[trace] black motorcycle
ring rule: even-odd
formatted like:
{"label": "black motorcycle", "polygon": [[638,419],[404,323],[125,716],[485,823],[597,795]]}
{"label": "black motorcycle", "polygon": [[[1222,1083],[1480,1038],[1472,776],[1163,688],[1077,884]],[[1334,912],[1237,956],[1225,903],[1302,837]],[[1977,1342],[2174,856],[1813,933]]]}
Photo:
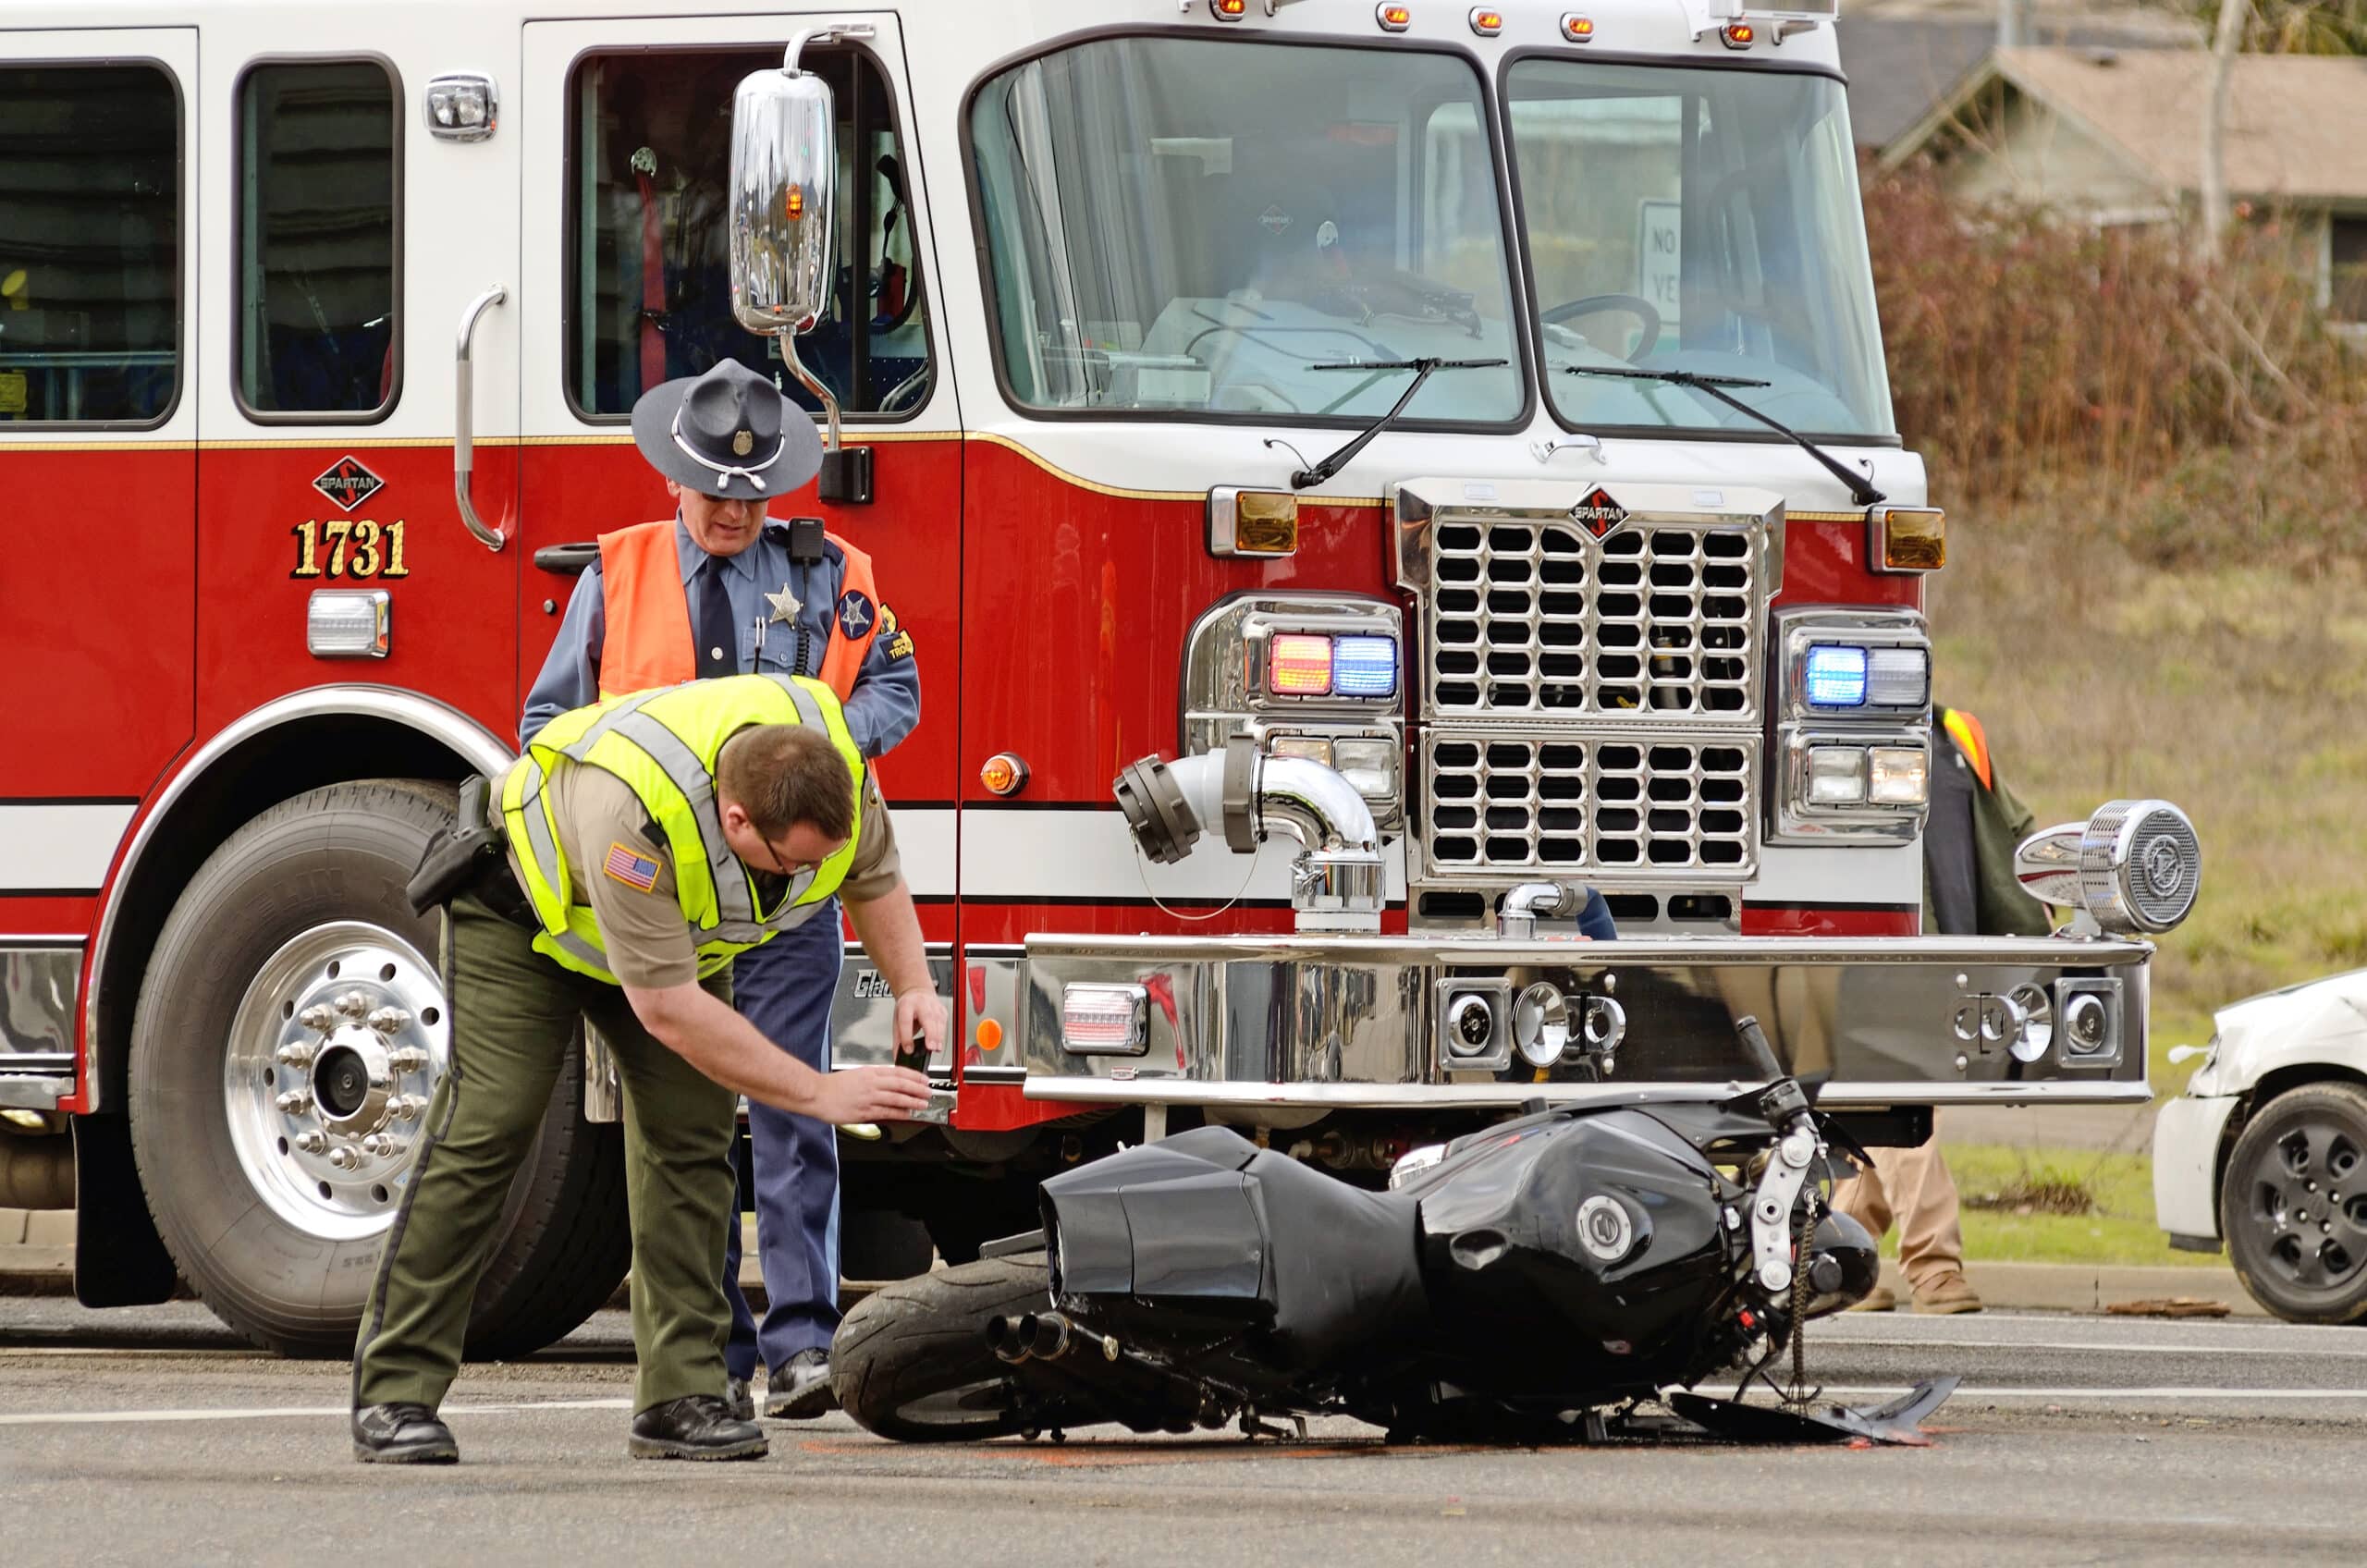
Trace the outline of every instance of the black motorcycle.
{"label": "black motorcycle", "polygon": [[[1846,1133],[1816,1112],[1810,1089],[1784,1072],[1754,1019],[1736,1034],[1764,1088],[1737,1095],[1541,1110],[1404,1157],[1383,1193],[1357,1189],[1222,1127],[1200,1127],[1096,1161],[1041,1183],[1042,1231],[990,1246],[981,1260],[885,1287],[849,1314],[833,1346],[834,1386],[844,1407],[869,1430],[903,1441],[963,1440],[1115,1422],[1146,1433],[1239,1425],[1246,1434],[1281,1433],[1276,1419],[1342,1414],[1387,1428],[1392,1437],[1536,1442],[1674,1435],[1740,1439],[1922,1441],[1916,1425],[1953,1391],[1955,1378],[1933,1381],[1875,1411],[1817,1405],[1800,1384],[1801,1323],[1861,1300],[1877,1281],[1876,1243],[1828,1203],[1838,1154],[1866,1158]],[[1731,1399],[1691,1392],[1702,1379],[1741,1367]],[[1771,1369],[1789,1345],[1794,1382],[1786,1390]],[[1743,1399],[1753,1379],[1764,1379],[1776,1403]]]}

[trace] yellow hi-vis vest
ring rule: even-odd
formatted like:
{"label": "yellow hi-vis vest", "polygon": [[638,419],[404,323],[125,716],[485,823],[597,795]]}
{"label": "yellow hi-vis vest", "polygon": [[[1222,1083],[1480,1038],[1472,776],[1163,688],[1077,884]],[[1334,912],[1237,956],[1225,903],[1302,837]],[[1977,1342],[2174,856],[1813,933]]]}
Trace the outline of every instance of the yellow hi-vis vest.
{"label": "yellow hi-vis vest", "polygon": [[[558,716],[537,733],[501,781],[501,811],[533,909],[542,925],[533,946],[564,967],[614,985],[593,912],[575,897],[575,876],[559,847],[546,779],[559,759],[612,772],[632,788],[671,849],[677,901],[697,943],[698,973],[704,978],[722,969],[734,956],[810,919],[844,881],[860,839],[865,766],[834,692],[817,680],[760,674],[706,680],[621,696]],[[726,741],[743,727],[780,723],[821,726],[847,763],[855,785],[853,830],[841,851],[795,877],[775,909],[761,910],[753,876],[724,839],[714,787],[715,762]]]}

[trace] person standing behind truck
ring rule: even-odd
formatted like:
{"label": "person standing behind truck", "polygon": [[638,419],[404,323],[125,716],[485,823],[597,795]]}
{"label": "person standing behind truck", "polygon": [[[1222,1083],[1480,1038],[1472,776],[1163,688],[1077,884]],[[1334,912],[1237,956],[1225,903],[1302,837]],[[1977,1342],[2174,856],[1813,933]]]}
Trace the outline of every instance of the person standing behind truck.
{"label": "person standing behind truck", "polygon": [[[1932,776],[1930,811],[1923,840],[1926,931],[1950,935],[2045,936],[2051,929],[2044,909],[2021,888],[2012,870],[2015,847],[2034,830],[2034,817],[1997,778],[1982,726],[1971,714],[1935,706],[1935,730],[1947,738]],[[1836,1186],[1833,1202],[1880,1239],[1895,1218],[1900,1229],[1900,1265],[1918,1313],[1953,1314],[1981,1311],[1982,1303],[1964,1273],[1958,1194],[1941,1151],[1936,1128],[1932,1137],[1916,1148],[1876,1148],[1871,1170]],[[1893,1289],[1880,1285],[1852,1310],[1890,1311],[1898,1305]]]}
{"label": "person standing behind truck", "polygon": [[[911,634],[878,598],[868,557],[824,530],[818,519],[768,519],[767,503],[803,486],[818,470],[821,449],[811,418],[753,370],[727,359],[701,375],[667,381],[641,395],[632,416],[636,444],[679,505],[675,517],[601,535],[599,561],[586,570],[526,704],[521,742],[558,713],[606,696],[700,678],[762,672],[817,677],[840,696],[849,730],[866,761],[885,754],[915,728],[921,697]],[[838,1157],[834,1127],[752,1103],[749,1147],[767,1310],[759,1327],[740,1287],[741,1231],[731,1228],[723,1286],[732,1309],[726,1398],[744,1419],[754,1415],[750,1385],[759,1361],[768,1369],[767,1415],[807,1419],[833,1410],[827,1352],[839,1322]],[[734,1004],[767,1038],[817,1072],[829,1070],[830,1013],[844,949],[836,902],[802,926],[742,956],[733,968]]]}

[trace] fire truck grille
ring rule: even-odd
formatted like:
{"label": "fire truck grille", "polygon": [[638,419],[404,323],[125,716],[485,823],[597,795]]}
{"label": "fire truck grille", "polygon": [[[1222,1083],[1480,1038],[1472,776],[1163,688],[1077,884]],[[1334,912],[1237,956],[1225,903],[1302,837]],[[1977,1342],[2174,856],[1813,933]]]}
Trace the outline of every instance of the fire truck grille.
{"label": "fire truck grille", "polygon": [[1661,733],[1600,734],[1583,740],[1525,738],[1450,729],[1423,737],[1424,813],[1429,877],[1596,875],[1612,883],[1662,877],[1738,883],[1755,870],[1754,796],[1760,741],[1746,734],[1680,740]]}
{"label": "fire truck grille", "polygon": [[1564,717],[1629,713],[1750,721],[1760,710],[1756,526],[1634,522],[1597,542],[1573,523],[1506,519],[1443,519],[1434,531],[1425,692],[1431,713]]}

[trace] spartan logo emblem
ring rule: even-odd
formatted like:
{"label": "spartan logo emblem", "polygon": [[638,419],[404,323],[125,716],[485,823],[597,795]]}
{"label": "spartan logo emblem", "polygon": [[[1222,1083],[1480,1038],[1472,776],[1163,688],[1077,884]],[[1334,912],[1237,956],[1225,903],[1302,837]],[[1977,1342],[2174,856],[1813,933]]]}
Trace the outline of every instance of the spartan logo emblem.
{"label": "spartan logo emblem", "polygon": [[2143,854],[2143,871],[2154,896],[2167,899],[2177,891],[2183,881],[2184,859],[2176,844],[2165,838],[2155,839]]}
{"label": "spartan logo emblem", "polygon": [[386,482],[349,454],[311,482],[315,488],[343,511],[350,514],[382,488]]}
{"label": "spartan logo emblem", "polygon": [[1599,542],[1621,526],[1628,515],[1625,509],[1618,505],[1602,487],[1598,486],[1569,509],[1567,516]]}

